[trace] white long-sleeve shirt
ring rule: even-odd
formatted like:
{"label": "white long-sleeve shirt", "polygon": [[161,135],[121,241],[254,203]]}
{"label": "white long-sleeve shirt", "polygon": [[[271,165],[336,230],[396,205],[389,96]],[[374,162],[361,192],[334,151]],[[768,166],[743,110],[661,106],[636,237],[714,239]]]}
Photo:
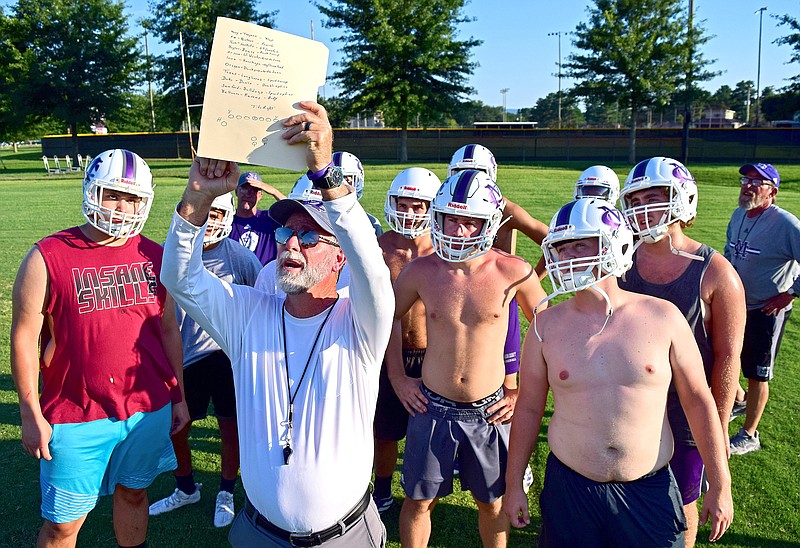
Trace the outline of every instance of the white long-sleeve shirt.
{"label": "white long-sleeve shirt", "polygon": [[[175,213],[165,245],[162,281],[179,305],[203,327],[229,356],[234,369],[242,480],[248,497],[259,512],[276,526],[292,532],[320,531],[334,524],[362,498],[370,480],[373,457],[373,422],[381,364],[390,334],[395,303],[389,274],[367,215],[352,194],[324,203],[337,238],[351,267],[351,289],[338,300],[322,330],[304,379],[297,390],[308,349],[327,312],[305,319],[293,319],[282,309],[286,298],[223,282],[205,270],[202,263],[202,227],[196,227]],[[284,464],[289,399],[282,322],[287,326],[289,361],[288,380],[295,398],[290,464]],[[307,329],[300,342],[292,336]]]}

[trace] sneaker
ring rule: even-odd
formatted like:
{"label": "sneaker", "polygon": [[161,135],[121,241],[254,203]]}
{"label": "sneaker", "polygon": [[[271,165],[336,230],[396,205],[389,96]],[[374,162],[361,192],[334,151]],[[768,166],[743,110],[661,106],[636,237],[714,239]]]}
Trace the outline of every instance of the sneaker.
{"label": "sneaker", "polygon": [[234,502],[233,494],[223,490],[218,492],[216,499],[216,504],[214,518],[214,527],[224,527],[230,525],[235,517]]}
{"label": "sneaker", "polygon": [[394,504],[394,498],[390,495],[384,498],[379,498],[373,495],[373,499],[376,505],[379,514],[382,514],[389,510]]}
{"label": "sneaker", "polygon": [[730,451],[732,455],[741,455],[762,449],[758,431],[752,436],[749,435],[746,430],[740,428],[739,432],[734,436],[730,438]]}
{"label": "sneaker", "polygon": [[193,494],[187,494],[176,488],[172,495],[158,501],[149,506],[149,515],[153,516],[165,513],[181,507],[199,502],[200,498],[200,489],[203,484],[198,483],[194,484],[196,488]]}
{"label": "sneaker", "polygon": [[523,489],[526,494],[528,493],[533,483],[533,476],[531,467],[528,465],[525,470],[523,478]]}
{"label": "sneaker", "polygon": [[732,421],[737,417],[745,415],[747,406],[746,400],[740,402],[735,400],[733,406],[730,416],[730,421]]}

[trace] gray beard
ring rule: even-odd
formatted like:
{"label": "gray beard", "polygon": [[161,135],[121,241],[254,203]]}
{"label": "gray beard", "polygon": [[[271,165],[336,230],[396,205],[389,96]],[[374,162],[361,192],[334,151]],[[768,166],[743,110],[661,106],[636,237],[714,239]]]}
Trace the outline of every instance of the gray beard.
{"label": "gray beard", "polygon": [[739,197],[739,208],[740,208],[746,211],[752,210],[763,206],[767,199],[763,197],[756,194],[750,197],[742,196]]}
{"label": "gray beard", "polygon": [[304,266],[302,270],[299,274],[292,274],[282,269],[282,260],[290,255],[285,251],[277,260],[276,277],[279,288],[288,295],[296,295],[307,291],[318,284],[329,274],[335,257],[328,256],[321,262],[315,266],[309,266],[307,262],[303,259]]}

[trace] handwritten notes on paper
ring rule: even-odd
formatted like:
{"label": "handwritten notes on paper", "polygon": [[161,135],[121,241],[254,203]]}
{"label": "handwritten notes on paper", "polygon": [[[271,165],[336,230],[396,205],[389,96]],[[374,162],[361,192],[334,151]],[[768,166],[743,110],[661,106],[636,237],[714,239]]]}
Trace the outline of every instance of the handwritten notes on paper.
{"label": "handwritten notes on paper", "polygon": [[282,121],[301,110],[295,105],[302,100],[316,100],[318,88],[324,84],[329,50],[321,43],[245,22],[219,17],[217,22],[208,71],[198,147],[198,155],[250,164],[269,166],[300,171],[305,170],[304,147],[300,145],[289,145],[281,136],[283,129]]}

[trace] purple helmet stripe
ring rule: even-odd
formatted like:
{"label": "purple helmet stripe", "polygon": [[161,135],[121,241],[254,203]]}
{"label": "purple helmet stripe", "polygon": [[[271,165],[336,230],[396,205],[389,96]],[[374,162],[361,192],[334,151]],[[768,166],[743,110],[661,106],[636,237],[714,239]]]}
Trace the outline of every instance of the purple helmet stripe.
{"label": "purple helmet stripe", "polygon": [[332,162],[335,167],[343,167],[341,166],[343,154],[341,152],[337,152],[333,154]]}
{"label": "purple helmet stripe", "polygon": [[478,172],[471,170],[464,170],[458,174],[458,178],[454,189],[452,201],[459,203],[465,203],[469,195],[469,191],[473,180]]}
{"label": "purple helmet stripe", "polygon": [[474,154],[476,147],[476,145],[472,144],[471,145],[467,145],[465,149],[463,159],[466,160],[473,160],[474,158]]}
{"label": "purple helmet stripe", "polygon": [[638,163],[635,167],[632,175],[630,180],[635,180],[644,176],[646,172],[647,166],[650,160],[645,160]]}
{"label": "purple helmet stripe", "polygon": [[563,206],[558,212],[556,221],[555,225],[556,227],[565,225],[569,223],[570,216],[572,211],[575,206],[580,201],[576,200],[569,203]]}
{"label": "purple helmet stripe", "polygon": [[124,156],[123,166],[123,170],[124,178],[129,179],[135,179],[135,165],[136,165],[133,153],[127,150],[123,150]]}

